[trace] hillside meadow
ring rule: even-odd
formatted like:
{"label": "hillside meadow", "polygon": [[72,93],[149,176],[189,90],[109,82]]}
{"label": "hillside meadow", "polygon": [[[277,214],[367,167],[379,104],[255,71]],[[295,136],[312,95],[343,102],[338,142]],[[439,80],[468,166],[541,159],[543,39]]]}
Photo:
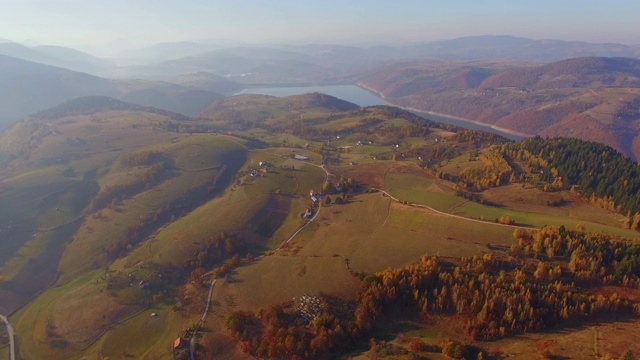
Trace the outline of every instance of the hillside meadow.
{"label": "hillside meadow", "polygon": [[[560,247],[541,254],[541,245],[532,246],[536,231],[557,232],[564,240],[569,232],[586,230],[613,247],[638,237],[631,220],[602,194],[587,200],[581,189],[540,175],[545,159],[523,160],[528,153],[496,135],[434,123],[397,108],[382,106],[362,108],[319,93],[283,98],[249,95],[217,100],[197,118],[190,119],[151,109],[122,110],[125,105],[95,98],[80,107],[57,108],[49,117],[26,119],[0,139],[0,149],[6,162],[0,177],[0,311],[9,313],[19,335],[21,357],[37,359],[173,358],[175,338],[194,339],[197,358],[248,359],[265,350],[228,327],[233,316],[262,316],[255,322],[269,321],[269,314],[279,314],[299,327],[307,320],[295,306],[309,300],[327,302],[327,313],[315,315],[315,326],[285,330],[309,340],[324,326],[340,325],[342,332],[330,329],[336,338],[352,332],[343,350],[332,350],[332,356],[399,358],[415,339],[435,349],[451,339],[490,352],[498,345],[465,335],[472,313],[456,315],[435,311],[432,318],[398,308],[367,326],[366,313],[379,307],[359,308],[356,322],[348,323],[376,277],[403,274],[401,270],[440,262],[443,274],[483,277],[505,273],[508,277],[530,279],[532,290],[549,285],[549,279],[579,281],[581,288],[610,297],[614,287],[631,307],[635,302],[632,257],[600,260],[614,276],[583,279],[582,253],[559,255]],[[563,337],[546,347],[553,353],[566,354],[571,340],[585,337],[595,329],[584,322],[559,326]],[[514,356],[521,356],[552,334],[537,332],[529,338],[507,336],[506,329],[498,341]],[[611,324],[635,324],[635,318],[615,314]],[[441,351],[418,351],[426,358],[444,358]],[[616,353],[612,347],[598,343],[597,354]],[[440,288],[424,293],[445,302]],[[325,352],[316,340],[313,354]],[[620,347],[631,348],[630,339],[620,341]],[[175,351],[175,357],[188,356],[185,349]],[[334,317],[332,305],[342,309]]]}

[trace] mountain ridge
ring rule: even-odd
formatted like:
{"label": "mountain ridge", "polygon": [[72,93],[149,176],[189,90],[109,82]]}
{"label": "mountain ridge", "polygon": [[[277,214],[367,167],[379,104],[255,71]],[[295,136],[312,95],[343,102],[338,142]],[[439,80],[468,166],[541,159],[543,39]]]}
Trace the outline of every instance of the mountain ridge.
{"label": "mountain ridge", "polygon": [[464,118],[532,135],[577,137],[607,144],[636,159],[640,158],[640,133],[637,126],[640,119],[636,106],[640,98],[640,60],[632,58],[583,57],[540,65],[527,65],[499,62],[448,64],[421,61],[387,65],[364,73],[360,79],[363,85],[381,93],[392,104]]}

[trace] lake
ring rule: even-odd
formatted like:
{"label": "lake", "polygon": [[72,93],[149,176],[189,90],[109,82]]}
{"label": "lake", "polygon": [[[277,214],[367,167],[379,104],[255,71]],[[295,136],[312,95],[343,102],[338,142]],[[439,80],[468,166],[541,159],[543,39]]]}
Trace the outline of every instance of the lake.
{"label": "lake", "polygon": [[[382,98],[371,92],[355,85],[330,85],[326,86],[281,87],[259,88],[251,88],[243,90],[233,95],[252,94],[270,95],[278,97],[283,97],[314,92],[321,92],[353,103],[363,107],[367,106],[382,105],[393,105],[388,103]],[[525,136],[520,136],[493,128],[489,125],[483,125],[451,117],[431,114],[424,112],[409,110],[417,115],[436,122],[448,124],[474,130],[480,130],[497,134],[513,140],[521,140]]]}

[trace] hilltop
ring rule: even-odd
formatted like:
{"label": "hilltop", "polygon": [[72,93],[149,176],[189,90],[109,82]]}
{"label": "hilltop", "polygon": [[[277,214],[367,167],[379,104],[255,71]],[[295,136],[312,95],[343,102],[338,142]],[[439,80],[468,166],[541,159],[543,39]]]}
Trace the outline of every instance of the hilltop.
{"label": "hilltop", "polygon": [[[524,332],[543,337],[545,328],[562,328],[561,341],[584,335],[570,320],[586,325],[598,314],[612,317],[612,323],[621,328],[602,337],[616,336],[636,324],[637,255],[631,242],[640,228],[639,167],[610,147],[577,140],[536,138],[516,143],[496,135],[439,124],[392,106],[361,107],[323,94],[313,93],[285,98],[246,94],[218,100],[198,117],[191,118],[106,97],[86,97],[73,100],[19,122],[0,138],[0,153],[10,154],[0,175],[0,313],[8,312],[20,339],[21,357],[56,359],[127,356],[144,359],[169,358],[176,336],[189,340],[195,329],[208,329],[195,335],[198,358],[281,357],[286,352],[306,358],[321,356],[381,356],[387,348],[403,355],[412,340],[425,357],[447,348],[437,339],[449,339],[479,351],[490,352],[494,339],[527,350],[535,344],[515,335]],[[508,300],[534,308],[507,328],[498,309],[483,304],[498,300],[501,293],[517,294]],[[607,249],[598,272],[586,265],[597,246]],[[602,346],[609,354],[635,348],[635,342],[621,339],[618,348]],[[554,321],[539,322],[544,301]],[[562,294],[577,306],[562,308]],[[173,356],[188,356],[187,349],[175,349]],[[452,300],[454,291],[470,301]],[[402,307],[408,306],[402,314],[387,309]]]}
{"label": "hilltop", "polygon": [[179,85],[156,81],[128,80],[114,80],[102,78],[83,73],[0,55],[0,91],[3,95],[0,99],[0,106],[3,110],[0,114],[0,130],[29,115],[55,106],[65,101],[84,96],[104,96],[116,98],[141,105],[155,107],[189,116],[195,115],[214,101],[224,96],[210,91],[187,88]]}
{"label": "hilltop", "polygon": [[321,93],[310,93],[282,98],[264,95],[242,95],[225,98],[214,102],[199,114],[199,118],[210,120],[216,123],[222,123],[229,126],[240,126],[244,123],[266,122],[269,118],[282,120],[282,115],[286,114],[285,118],[290,119],[297,114],[301,116],[305,113],[319,112],[323,113],[332,112],[343,112],[358,109],[358,105]]}
{"label": "hilltop", "polygon": [[473,120],[532,135],[539,134],[545,136],[569,136],[608,144],[636,160],[640,155],[638,141],[636,105],[640,99],[640,60],[627,58],[609,58],[588,57],[564,60],[544,65],[526,66],[503,62],[485,63],[446,64],[439,62],[417,62],[390,65],[368,72],[361,77],[362,85],[379,92],[391,103],[424,111],[431,111]]}
{"label": "hilltop", "polygon": [[74,116],[85,115],[91,115],[97,113],[109,111],[145,112],[162,115],[177,120],[188,120],[186,116],[155,108],[138,105],[103,96],[86,96],[66,101],[50,109],[44,110],[29,116],[30,119],[44,120],[49,119],[56,119]]}

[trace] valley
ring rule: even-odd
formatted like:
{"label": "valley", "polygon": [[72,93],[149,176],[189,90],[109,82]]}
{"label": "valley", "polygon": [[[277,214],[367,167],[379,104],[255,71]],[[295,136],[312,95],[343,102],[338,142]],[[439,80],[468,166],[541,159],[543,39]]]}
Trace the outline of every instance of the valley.
{"label": "valley", "polygon": [[635,360],[640,356],[640,46],[637,16],[640,2],[474,1],[215,1],[69,1],[31,0],[3,2],[0,13],[0,360]]}
{"label": "valley", "polygon": [[637,59],[585,57],[544,64],[528,64],[499,61],[448,63],[437,61],[419,61],[381,66],[364,73],[358,80],[362,86],[378,93],[390,104],[418,111],[444,114],[470,120],[522,136],[532,135],[574,137],[606,144],[633,158],[637,158],[635,121],[638,98],[639,65]]}
{"label": "valley", "polygon": [[[574,336],[588,336],[594,320],[602,327],[637,323],[637,212],[635,164],[608,147],[583,142],[534,138],[517,143],[494,134],[429,121],[405,110],[384,105],[363,107],[320,93],[280,97],[244,94],[215,101],[194,118],[103,97],[78,98],[19,122],[0,138],[0,154],[4,164],[0,173],[0,225],[3,250],[0,259],[0,313],[10,315],[21,359],[188,358],[223,358],[278,357],[285,353],[308,358],[391,356],[415,352],[438,358],[449,341],[489,356],[526,358],[527,351],[545,341],[547,326],[563,333],[558,345]],[[398,300],[393,296],[368,309],[362,299],[378,276],[387,277],[417,266],[461,276],[500,276],[517,279],[532,292],[543,286],[567,288],[593,311],[569,310],[555,321],[526,330],[537,340],[522,341],[523,322],[491,335],[501,346],[475,333],[468,319],[476,316],[483,302],[458,306],[459,311],[435,307],[416,317],[410,302],[398,307],[383,305]],[[569,164],[599,155],[625,174],[629,196],[621,195],[616,183],[591,189]],[[582,267],[595,243],[612,247],[600,270]],[[297,348],[262,348],[261,341],[288,333]],[[622,341],[616,349],[602,344],[596,353],[616,356],[637,346],[633,341]],[[242,327],[278,319],[279,332],[270,334]],[[552,157],[568,147],[577,150],[565,162],[562,168]],[[545,350],[563,357],[568,349],[549,343]],[[597,292],[607,304],[619,300],[619,306],[595,305]],[[587,253],[573,249],[579,239]],[[544,276],[535,271],[542,265],[549,274]],[[231,325],[237,316],[247,321]],[[313,319],[311,329],[300,326]],[[534,244],[534,239],[556,239]]]}

